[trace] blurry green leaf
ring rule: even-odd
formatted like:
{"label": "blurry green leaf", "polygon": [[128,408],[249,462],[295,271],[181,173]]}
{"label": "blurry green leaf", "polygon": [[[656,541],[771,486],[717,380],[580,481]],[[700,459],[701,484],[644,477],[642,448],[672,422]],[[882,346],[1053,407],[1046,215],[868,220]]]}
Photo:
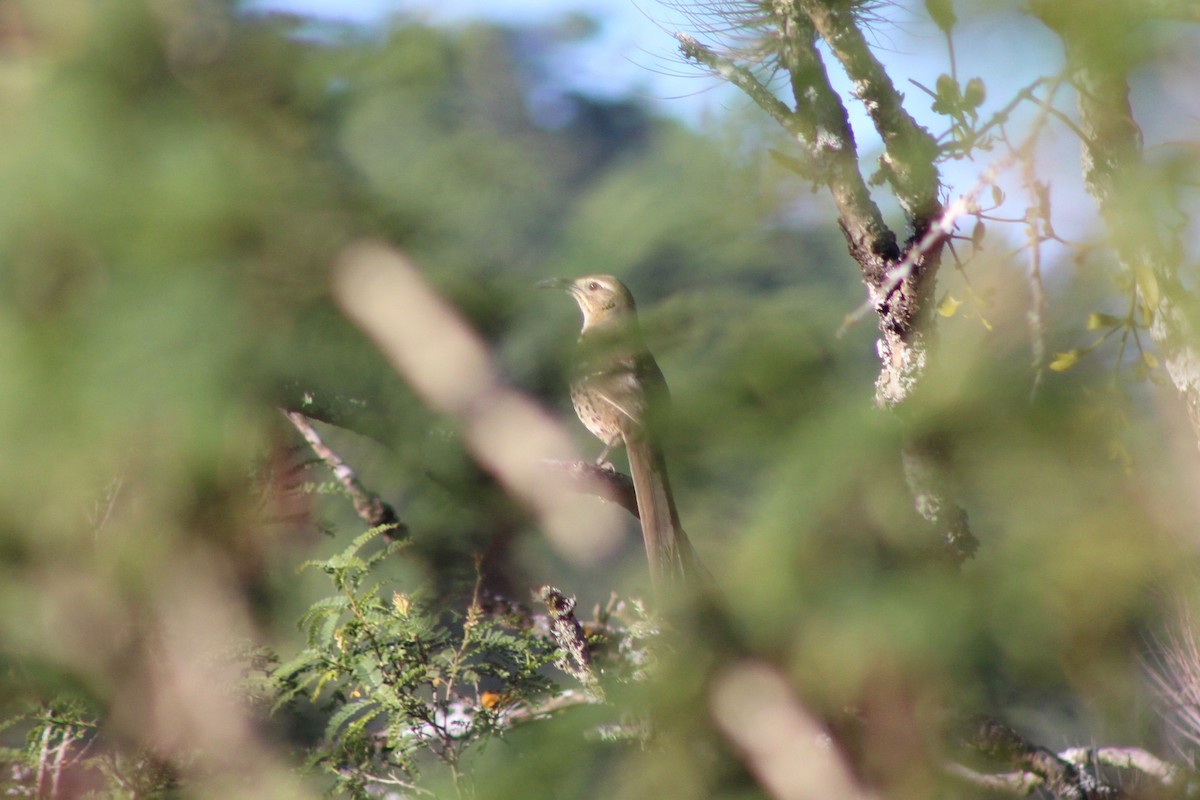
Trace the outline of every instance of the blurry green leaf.
{"label": "blurry green leaf", "polygon": [[933,111],[943,114],[953,114],[961,107],[961,96],[958,84],[951,75],[942,72],[936,80],[936,99],[932,107]]}
{"label": "blurry green leaf", "polygon": [[985,224],[982,219],[978,219],[972,231],[971,238],[973,249],[977,250],[982,249],[981,247],[986,231]]}
{"label": "blurry green leaf", "polygon": [[1087,330],[1093,330],[1113,328],[1123,325],[1124,319],[1100,312],[1090,312],[1086,319],[1086,326]]}
{"label": "blurry green leaf", "polygon": [[981,79],[976,77],[969,80],[966,85],[963,96],[964,104],[971,109],[976,109],[983,103],[986,97],[986,91],[984,83]]}
{"label": "blurry green leaf", "polygon": [[953,295],[946,294],[936,308],[940,316],[949,318],[954,316],[961,305],[961,301],[957,300]]}
{"label": "blurry green leaf", "polygon": [[1058,372],[1063,372],[1072,368],[1079,360],[1081,356],[1081,351],[1076,349],[1064,352],[1056,353],[1055,357],[1048,365],[1049,369]]}
{"label": "blurry green leaf", "polygon": [[930,17],[943,32],[949,34],[951,30],[956,23],[956,17],[954,13],[952,0],[925,0],[925,7]]}

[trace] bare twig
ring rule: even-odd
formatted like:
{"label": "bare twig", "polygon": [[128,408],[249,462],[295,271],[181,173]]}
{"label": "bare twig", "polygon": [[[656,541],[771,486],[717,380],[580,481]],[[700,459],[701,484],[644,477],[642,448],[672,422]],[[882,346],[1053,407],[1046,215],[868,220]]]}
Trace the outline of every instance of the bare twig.
{"label": "bare twig", "polygon": [[741,90],[781,125],[796,137],[804,137],[807,133],[799,127],[799,121],[793,111],[780,101],[770,89],[763,85],[751,71],[687,34],[678,32],[673,35],[679,44],[680,52],[687,58],[707,68]]}
{"label": "bare twig", "polygon": [[390,540],[401,540],[408,536],[407,526],[400,521],[394,509],[362,484],[354,470],[334,451],[328,446],[307,418],[298,412],[282,410],[284,415],[309,444],[313,450],[329,468],[349,496],[357,513],[371,527],[389,526],[384,535]]}
{"label": "bare twig", "polygon": [[533,706],[519,706],[504,712],[501,719],[509,724],[514,725],[547,717],[563,709],[596,703],[597,699],[584,692],[572,690],[567,690],[552,696],[540,704]]}

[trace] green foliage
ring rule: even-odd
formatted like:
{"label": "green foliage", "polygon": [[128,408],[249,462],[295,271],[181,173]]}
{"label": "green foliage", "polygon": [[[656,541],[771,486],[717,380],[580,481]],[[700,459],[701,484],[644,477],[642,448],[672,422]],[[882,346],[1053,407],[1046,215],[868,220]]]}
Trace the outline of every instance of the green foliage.
{"label": "green foliage", "polygon": [[422,764],[437,763],[449,770],[460,786],[463,756],[501,733],[508,723],[503,718],[512,707],[537,703],[556,690],[543,669],[557,658],[553,645],[514,616],[489,614],[481,604],[478,587],[465,614],[447,612],[397,590],[390,591],[374,575],[378,566],[405,548],[394,542],[365,554],[382,531],[376,528],[360,535],[344,550],[326,560],[307,562],[304,567],[324,571],[337,594],[315,602],[299,621],[308,646],[272,673],[279,688],[276,709],[303,695],[329,712],[322,746],[312,756],[342,787],[357,793],[370,784],[418,781]]}
{"label": "green foliage", "polygon": [[127,750],[113,746],[101,738],[101,721],[95,717],[93,707],[76,695],[63,693],[4,720],[3,728],[25,731],[23,748],[0,748],[0,767],[4,768],[0,784],[9,796],[51,797],[72,796],[105,796],[119,798],[153,797],[168,794],[179,785],[177,771],[145,749]]}

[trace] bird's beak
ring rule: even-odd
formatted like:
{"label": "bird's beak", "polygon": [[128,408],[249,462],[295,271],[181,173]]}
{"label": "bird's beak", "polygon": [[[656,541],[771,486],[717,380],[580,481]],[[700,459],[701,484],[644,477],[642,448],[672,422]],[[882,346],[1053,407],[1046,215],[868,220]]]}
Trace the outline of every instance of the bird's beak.
{"label": "bird's beak", "polygon": [[572,281],[564,278],[551,278],[539,281],[535,285],[536,288],[543,289],[558,289],[570,291],[572,286]]}

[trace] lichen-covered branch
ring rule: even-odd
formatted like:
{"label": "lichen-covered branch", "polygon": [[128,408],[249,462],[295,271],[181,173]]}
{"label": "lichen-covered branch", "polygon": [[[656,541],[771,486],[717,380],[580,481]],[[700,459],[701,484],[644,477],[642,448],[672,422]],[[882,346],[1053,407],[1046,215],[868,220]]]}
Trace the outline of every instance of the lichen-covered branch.
{"label": "lichen-covered branch", "polygon": [[903,95],[897,91],[884,67],[872,53],[849,5],[818,0],[802,0],[802,4],[816,31],[831,49],[853,83],[855,95],[862,103],[886,146],[882,161],[886,177],[917,236],[940,215],[937,193],[939,182],[934,161],[938,153],[938,145],[934,138],[910,116],[903,106]]}
{"label": "lichen-covered branch", "polygon": [[562,654],[556,663],[559,667],[579,680],[590,695],[603,700],[604,692],[592,667],[591,655],[583,628],[574,615],[575,599],[565,595],[555,587],[545,586],[538,591],[539,599],[546,604],[550,621],[550,634]]}
{"label": "lichen-covered branch", "polygon": [[[877,406],[900,412],[917,387],[928,363],[936,270],[950,231],[939,224],[944,216],[937,198],[936,141],[903,110],[902,98],[866,44],[852,14],[844,5],[816,0],[778,0],[766,7],[774,30],[769,34],[778,64],[788,76],[794,108],[790,108],[765,88],[750,70],[690,37],[678,36],[683,54],[742,89],[789,132],[801,149],[801,174],[828,189],[838,211],[838,220],[867,289],[869,307],[877,313],[880,335],[876,344],[881,366],[874,393]],[[820,34],[850,75],[886,145],[884,164],[889,183],[907,214],[912,229],[903,250],[883,218],[860,169],[856,141],[844,102],[834,89],[816,42]],[[957,561],[975,549],[965,515],[949,494],[943,466],[927,448],[915,446],[905,455],[904,465],[918,512],[933,525]]]}
{"label": "lichen-covered branch", "polygon": [[[1027,794],[1034,788],[1041,788],[1060,800],[1095,800],[1118,797],[1118,790],[1090,770],[1080,768],[1046,748],[1033,744],[1015,731],[999,722],[990,719],[979,721],[970,737],[969,744],[988,757],[1019,768],[1019,772],[998,776],[988,776],[999,783],[991,788],[999,788],[1003,785],[1014,791]],[[957,773],[965,777],[968,769]]]}
{"label": "lichen-covered branch", "polygon": [[748,69],[738,64],[732,59],[724,56],[685,33],[678,32],[673,35],[679,44],[680,52],[688,59],[703,66],[741,90],[778,123],[798,138],[805,138],[805,132],[799,126],[799,121],[794,112],[785,104]]}
{"label": "lichen-covered branch", "polygon": [[941,536],[940,549],[956,563],[971,557],[978,548],[978,541],[971,532],[966,511],[950,499],[951,492],[944,455],[935,443],[910,435],[903,445],[902,456],[905,478],[917,512]]}
{"label": "lichen-covered branch", "polygon": [[[1183,789],[1190,794],[1191,788],[1186,785],[1188,772],[1140,748],[1124,747],[1069,748],[1056,755],[1021,740],[1019,744],[1010,739],[1016,734],[1000,726],[996,732],[1011,745],[1016,744],[1014,760],[1032,762],[1034,767],[998,773],[984,773],[954,762],[944,766],[947,772],[972,784],[995,792],[1018,796],[1028,796],[1041,789],[1060,798],[1081,798],[1085,800],[1122,796],[1118,788],[1096,777],[1093,770],[1102,766],[1136,773],[1168,790]],[[1047,773],[1055,777],[1048,779]]]}

